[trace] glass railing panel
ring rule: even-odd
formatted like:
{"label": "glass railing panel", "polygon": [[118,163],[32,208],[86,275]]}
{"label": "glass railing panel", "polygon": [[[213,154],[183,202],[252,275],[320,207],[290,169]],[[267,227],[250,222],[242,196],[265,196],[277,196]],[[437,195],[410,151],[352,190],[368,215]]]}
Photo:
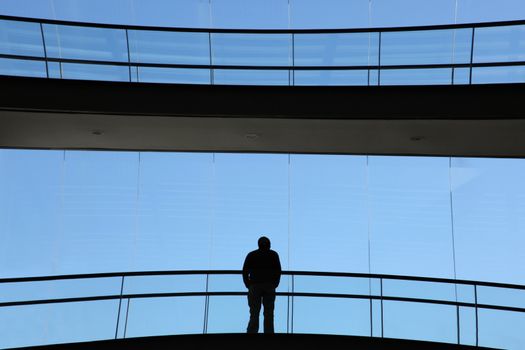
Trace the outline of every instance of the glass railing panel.
{"label": "glass railing panel", "polygon": [[125,333],[125,338],[136,337],[164,335],[187,334],[195,334],[202,333],[204,320],[205,300],[205,296],[192,296],[190,297],[170,297],[148,298],[136,298],[130,300],[126,325],[126,319],[121,319],[121,323],[120,328],[124,322]]}
{"label": "glass railing panel", "polygon": [[328,334],[369,336],[371,331],[370,328],[370,301],[366,299],[332,298],[306,297],[293,297],[294,304],[293,329],[293,333]]}
{"label": "glass railing panel", "polygon": [[47,66],[49,78],[57,79],[61,79],[62,77],[61,67],[61,63],[59,62],[47,62]]}
{"label": "glass railing panel", "polygon": [[408,298],[425,299],[451,301],[456,301],[456,292],[455,285],[451,283],[445,283],[405,280],[383,279],[383,296],[398,297]]}
{"label": "glass railing panel", "polygon": [[465,63],[470,63],[471,59],[472,45],[472,28],[465,28],[461,29],[454,29],[454,43],[453,56],[452,63],[458,64]]}
{"label": "glass railing panel", "polygon": [[370,79],[368,70],[294,70],[294,85],[299,86],[299,85],[320,86],[332,86],[336,85],[347,86],[364,86],[369,85]]}
{"label": "glass railing panel", "polygon": [[459,307],[459,317],[460,323],[459,327],[460,335],[460,344],[465,345],[476,346],[476,312],[475,308],[471,307]]}
{"label": "glass railing panel", "polygon": [[213,292],[248,292],[244,284],[242,274],[210,274],[208,278],[208,291]]}
{"label": "glass railing panel", "polygon": [[525,25],[515,25],[513,26],[508,26],[476,28],[475,33],[473,59],[473,63],[484,62],[498,62],[521,61],[525,61]]}
{"label": "glass railing panel", "polygon": [[162,275],[140,276],[128,276],[125,278],[123,294],[136,294],[159,293],[173,293],[196,292],[206,292],[206,274],[189,274],[187,275]]}
{"label": "glass railing panel", "polygon": [[115,334],[119,300],[103,300],[101,301],[80,302],[4,307],[0,307],[0,323],[1,327],[0,348],[9,348],[29,346],[102,340],[114,338]]}
{"label": "glass railing panel", "polygon": [[72,26],[48,24],[43,24],[43,28],[47,53],[47,57],[53,58],[72,59],[103,61],[122,62],[128,62],[128,51],[126,39],[126,34],[124,29],[114,29],[90,27]]}
{"label": "glass railing panel", "polygon": [[455,306],[413,302],[383,301],[384,333],[384,337],[393,338],[417,340],[437,342],[457,343],[457,313],[456,306]]}
{"label": "glass railing panel", "polygon": [[[155,83],[193,84],[210,84],[211,78],[210,79],[211,73],[210,69],[173,68],[153,67],[135,67],[136,81],[140,82]],[[133,71],[132,73],[132,81],[133,79]]]}
{"label": "glass railing panel", "polygon": [[213,69],[213,84],[222,85],[290,85],[290,71],[286,70],[251,70],[241,69],[237,70],[231,69]]}
{"label": "glass railing panel", "polygon": [[372,328],[371,336],[376,337],[381,337],[383,336],[381,308],[382,308],[381,304],[381,300],[373,300],[371,301],[372,305],[372,312],[371,314],[372,320],[371,324]]}
{"label": "glass railing panel", "polygon": [[486,309],[478,309],[479,344],[479,346],[483,346],[493,348],[508,349],[512,350],[525,348],[525,334],[523,331],[525,328],[525,313],[509,311]]}
{"label": "glass railing panel", "polygon": [[[209,333],[245,333],[249,319],[249,308],[246,296],[211,296],[209,299],[209,305],[207,331]],[[288,297],[281,297],[276,297],[274,312],[274,329],[276,333],[286,333],[288,316],[287,312],[288,306]],[[264,307],[261,306],[259,329],[259,333],[262,333],[264,329]]]}
{"label": "glass railing panel", "polygon": [[472,84],[486,84],[509,83],[521,83],[525,82],[525,66],[502,66],[498,67],[474,67],[472,73]]}
{"label": "glass railing panel", "polygon": [[138,63],[186,64],[210,65],[210,46],[208,33],[192,32],[148,31],[150,30],[128,30],[130,57],[131,62]]}
{"label": "glass railing panel", "polygon": [[[454,34],[455,30],[449,30],[406,31],[387,32],[383,32],[381,36],[381,65],[433,64],[442,64],[461,63],[466,63],[470,61],[470,57],[466,53],[470,53],[470,45],[464,40],[460,40],[456,42],[458,55],[454,57]],[[457,39],[464,38],[460,34]]]}
{"label": "glass railing panel", "polygon": [[61,79],[87,80],[102,81],[117,81],[126,82],[130,81],[130,76],[129,67],[125,66],[94,64],[72,63],[67,63],[61,62],[60,67]]}
{"label": "glass railing panel", "polygon": [[465,85],[470,84],[470,68],[454,68],[453,71],[453,76],[454,74],[453,80],[453,84],[456,85]]}
{"label": "glass railing panel", "polygon": [[430,69],[389,69],[381,70],[380,75],[380,85],[450,85],[452,80],[452,68],[432,68]]}
{"label": "glass railing panel", "polygon": [[4,283],[0,283],[0,302],[52,299],[86,297],[110,295],[119,295],[121,288],[121,277],[108,277],[106,278],[96,278],[74,279],[43,281]]}
{"label": "glass railing panel", "polygon": [[7,20],[0,20],[0,54],[22,55],[43,57],[45,56],[40,25],[39,23],[35,23]]}
{"label": "glass railing panel", "polygon": [[475,289],[474,285],[466,284],[457,284],[456,286],[457,296],[457,300],[458,302],[471,303],[475,303]]}
{"label": "glass railing panel", "polygon": [[371,287],[369,278],[351,277],[325,276],[306,276],[296,275],[294,278],[294,292],[317,293],[351,294],[362,295],[370,295],[370,289]]}
{"label": "glass railing panel", "polygon": [[294,37],[294,66],[357,66],[378,65],[378,60],[377,50],[378,44],[378,33],[338,33],[334,34],[296,34]]}
{"label": "glass railing panel", "polygon": [[292,34],[240,34],[218,33],[211,33],[212,61],[212,65],[235,65],[258,66],[292,66]]}
{"label": "glass railing panel", "polygon": [[525,290],[519,289],[505,288],[495,287],[481,286],[477,286],[477,300],[478,304],[496,305],[521,308],[525,308]]}
{"label": "glass railing panel", "polygon": [[2,58],[1,58],[0,59],[0,75],[19,76],[32,77],[45,78],[47,77],[46,68],[46,62],[42,61]]}

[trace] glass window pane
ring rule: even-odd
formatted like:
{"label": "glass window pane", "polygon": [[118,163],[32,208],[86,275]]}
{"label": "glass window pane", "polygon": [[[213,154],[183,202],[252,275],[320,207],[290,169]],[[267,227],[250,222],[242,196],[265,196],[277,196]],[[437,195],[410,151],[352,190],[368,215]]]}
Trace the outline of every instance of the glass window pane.
{"label": "glass window pane", "polygon": [[369,0],[355,0],[351,1],[343,0],[326,0],[322,1],[314,0],[290,0],[290,27],[294,29],[309,29],[314,28],[318,29],[327,28],[333,28],[337,29],[344,28],[348,28],[369,27]]}
{"label": "glass window pane", "polygon": [[61,274],[55,263],[59,260],[60,239],[61,185],[64,151],[44,150],[18,150],[0,149],[0,277],[26,277],[44,275]]}
{"label": "glass window pane", "polygon": [[224,85],[289,85],[290,81],[290,70],[249,70],[217,69],[213,69],[213,83],[219,85],[223,84]]}
{"label": "glass window pane", "polygon": [[81,302],[5,307],[0,307],[0,324],[2,328],[2,337],[0,337],[0,348],[6,348],[52,344],[114,339],[119,300],[105,300],[100,301]]}
{"label": "glass window pane", "polygon": [[272,249],[279,254],[282,268],[287,269],[288,259],[288,156],[277,154],[229,154],[215,153],[213,194],[214,202],[213,241],[211,255],[211,269],[241,269],[246,256],[251,251],[257,249],[257,240],[263,235],[268,237],[271,241]]}
{"label": "glass window pane", "polygon": [[369,273],[368,243],[368,220],[366,190],[366,157],[358,156],[328,155],[290,155],[290,264],[292,270],[356,272]]}
{"label": "glass window pane", "polygon": [[210,69],[201,69],[179,68],[142,67],[137,67],[138,71],[138,82],[163,83],[192,84],[210,84]]}
{"label": "glass window pane", "polygon": [[296,34],[294,37],[294,66],[346,66],[369,65],[378,65],[378,33],[342,33],[340,34]]}
{"label": "glass window pane", "polygon": [[199,274],[197,275],[163,275],[141,276],[127,276],[125,279],[123,294],[136,294],[159,293],[173,293],[196,292],[206,292],[206,274]]}
{"label": "glass window pane", "polygon": [[326,86],[330,85],[353,86],[365,86],[369,84],[369,70],[294,70],[294,85]]}
{"label": "glass window pane", "polygon": [[24,55],[31,56],[44,57],[44,51],[41,31],[39,23],[35,23],[16,21],[4,20],[0,20],[0,54]]}
{"label": "glass window pane", "polygon": [[523,349],[525,346],[525,334],[522,329],[525,329],[525,313],[508,311],[484,309],[478,309],[479,345],[492,348],[507,349]]}
{"label": "glass window pane", "polygon": [[125,66],[118,66],[98,64],[88,64],[66,63],[60,63],[61,73],[61,78],[66,79],[91,80],[106,81],[130,81],[130,76],[129,67]]}
{"label": "glass window pane", "polygon": [[174,32],[164,31],[135,30],[129,30],[128,32],[130,55],[131,62],[140,63],[191,64],[210,65],[209,38],[209,33]]}
{"label": "glass window pane", "polygon": [[449,283],[426,282],[422,281],[396,280],[390,279],[383,279],[383,295],[386,296],[412,298],[437,300],[456,301],[456,289],[455,284]]}
{"label": "glass window pane", "polygon": [[472,84],[483,84],[506,83],[521,83],[525,82],[525,66],[511,66],[507,67],[474,67],[472,70]]}
{"label": "glass window pane", "polygon": [[472,28],[465,28],[463,29],[458,29],[454,30],[454,42],[453,63],[470,63],[471,59],[472,45]]}
{"label": "glass window pane", "polygon": [[460,344],[464,345],[468,345],[475,346],[476,344],[476,320],[475,309],[471,307],[460,307],[459,309],[460,315],[459,313],[460,325]]}
{"label": "glass window pane", "polygon": [[454,274],[451,221],[449,172],[449,159],[436,157],[390,157],[370,156],[368,162],[370,207],[371,273],[452,278]]}
{"label": "glass window pane", "polygon": [[383,304],[384,309],[383,313],[384,321],[384,336],[390,338],[410,339],[427,341],[451,343],[457,343],[457,311],[455,306],[434,304],[392,301],[384,301]]}
{"label": "glass window pane", "polygon": [[454,79],[454,84],[456,85],[460,85],[469,84],[470,82],[470,69],[468,68],[455,68],[453,69]]}
{"label": "glass window pane", "polygon": [[[214,292],[247,292],[246,288],[243,281],[242,275],[238,274],[233,274],[229,275],[225,274],[210,274],[208,281],[208,290]],[[283,283],[283,277],[279,287],[287,284]]]}
{"label": "glass window pane", "polygon": [[106,278],[71,279],[63,280],[40,281],[28,282],[0,283],[0,299],[2,302],[13,301],[20,301],[67,298],[80,297],[87,297],[107,295],[116,295],[120,294],[122,277],[108,277]]}
{"label": "glass window pane", "polygon": [[248,1],[242,0],[215,0],[210,2],[212,22],[214,28],[230,28],[253,29],[277,29],[281,28],[286,29],[289,27],[288,0],[252,0]]}
{"label": "glass window pane", "polygon": [[370,279],[368,278],[347,277],[325,276],[294,276],[294,292],[319,293],[351,294],[360,295],[370,295]]}
{"label": "glass window pane", "polygon": [[22,76],[29,77],[37,77],[44,78],[47,76],[46,71],[46,63],[43,61],[26,60],[16,59],[0,58],[0,75]]}
{"label": "glass window pane", "polygon": [[133,270],[135,259],[135,253],[138,249],[136,224],[138,172],[138,153],[128,152],[66,151],[64,160],[63,189],[61,235],[57,238],[60,255],[58,259],[57,272],[62,274],[125,271]]}
{"label": "glass window pane", "polygon": [[[454,30],[428,30],[430,31],[383,32],[381,38],[381,65],[387,65],[427,64],[449,64],[453,62],[454,40]],[[459,55],[458,59],[462,57],[464,55]]]}
{"label": "glass window pane", "polygon": [[264,66],[290,66],[292,62],[292,36],[289,34],[235,34],[213,33],[211,37],[212,53],[212,64],[217,65],[241,65]]}
{"label": "glass window pane", "polygon": [[134,0],[130,3],[134,10],[133,15],[133,24],[149,26],[174,27],[197,28],[208,28],[212,27],[211,22],[210,0],[155,0],[153,5],[151,1],[143,0]]}
{"label": "glass window pane", "polygon": [[423,1],[417,0],[374,0],[370,2],[371,27],[390,27],[407,26],[426,25],[451,24],[455,22],[455,12],[456,0],[427,0]]}
{"label": "glass window pane", "polygon": [[139,210],[138,225],[138,248],[135,254],[141,270],[194,270],[199,269],[206,270],[210,268],[210,252],[212,225],[211,193],[213,164],[213,155],[209,153],[141,152],[140,157],[140,176],[138,206]]}
{"label": "glass window pane", "polygon": [[498,0],[497,2],[493,0],[458,0],[457,7],[457,23],[467,23],[486,22],[497,21],[522,20],[525,16],[525,8],[522,0]]}
{"label": "glass window pane", "polygon": [[456,158],[452,158],[451,180],[452,184],[452,197],[454,212],[454,225],[457,278],[462,279],[521,284],[525,284],[525,275],[521,267],[525,265],[525,257],[523,251],[525,232],[525,223],[521,218],[525,218],[525,185],[523,181],[525,177],[525,159]]}
{"label": "glass window pane", "polygon": [[205,298],[204,296],[197,296],[193,297],[173,297],[151,298],[139,298],[130,300],[125,338],[137,337],[166,335],[183,334],[195,334],[202,333],[203,329]]}
{"label": "glass window pane", "polygon": [[476,28],[475,32],[474,51],[473,62],[496,62],[525,61],[525,25],[517,25],[515,26],[487,27],[488,28]]}
{"label": "glass window pane", "polygon": [[61,65],[61,63],[57,62],[47,62],[49,75],[49,78],[53,78],[58,79],[62,78]]}
{"label": "glass window pane", "polygon": [[77,59],[103,61],[124,62],[128,62],[128,53],[125,30],[119,29],[98,28],[90,27],[71,26],[44,24],[43,27],[47,52],[47,56],[53,58]]}
{"label": "glass window pane", "polygon": [[338,298],[298,297],[294,297],[294,301],[293,309],[294,313],[293,322],[293,333],[323,334],[354,335],[363,336],[368,336],[371,334],[370,325],[370,300]]}
{"label": "glass window pane", "polygon": [[380,85],[447,85],[451,84],[452,78],[452,68],[433,68],[431,69],[385,69],[380,71]]}
{"label": "glass window pane", "polygon": [[87,1],[83,0],[50,0],[53,15],[52,19],[57,19],[80,22],[103,23],[109,23],[124,24],[128,23],[132,20],[134,13],[131,0],[91,0]]}
{"label": "glass window pane", "polygon": [[508,288],[490,287],[484,286],[477,286],[477,300],[479,304],[497,305],[504,306],[512,307],[525,308],[525,290],[516,289]]}

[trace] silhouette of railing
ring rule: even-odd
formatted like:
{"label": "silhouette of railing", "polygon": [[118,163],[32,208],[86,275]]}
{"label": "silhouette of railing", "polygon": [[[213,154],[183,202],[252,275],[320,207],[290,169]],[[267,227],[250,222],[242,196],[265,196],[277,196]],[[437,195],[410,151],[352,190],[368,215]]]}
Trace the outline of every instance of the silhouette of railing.
{"label": "silhouette of railing", "polygon": [[74,22],[7,16],[0,17],[0,74],[54,78],[169,83],[259,85],[389,85],[466,84],[512,82],[525,82],[525,21],[515,21],[408,27],[341,29],[274,30],[177,28],[115,25]]}
{"label": "silhouette of railing", "polygon": [[[326,324],[340,325],[352,317],[360,322],[359,332],[351,327],[330,329],[328,333],[363,335],[378,337],[403,338],[473,345],[509,348],[521,348],[525,343],[525,336],[518,331],[514,340],[509,344],[505,334],[497,334],[486,317],[484,332],[480,327],[480,319],[487,311],[511,313],[525,318],[525,308],[519,299],[525,300],[525,286],[508,284],[448,279],[375,274],[291,271],[285,271],[276,295],[282,306],[276,308],[276,317],[283,319],[276,332],[291,333],[324,333]],[[220,324],[233,322],[235,326],[234,332],[244,332],[246,321],[236,318],[234,306],[222,311],[214,311],[209,302],[218,297],[235,297],[239,313],[248,316],[246,293],[239,270],[199,271],[157,271],[89,274],[0,279],[0,320],[5,310],[10,310],[8,321],[28,323],[28,319],[38,317],[39,307],[46,305],[70,305],[74,303],[82,303],[90,308],[93,303],[104,301],[114,301],[108,305],[101,305],[105,310],[109,308],[110,316],[106,326],[114,322],[113,330],[106,329],[103,336],[97,335],[95,339],[103,339],[133,337],[138,334],[127,334],[130,306],[142,300],[180,300],[191,297],[195,302],[191,317],[199,319],[193,328],[184,327],[167,331],[154,331],[155,335],[164,334],[205,333],[225,331],[220,328],[210,329],[210,314]],[[39,345],[38,339],[20,339],[23,335],[10,332],[7,326],[9,322],[4,319],[3,342],[0,347],[10,347],[26,345]],[[450,327],[447,336],[429,337],[428,333],[441,324]],[[305,325],[305,315],[308,311],[320,318],[314,328]],[[412,324],[410,334],[395,331],[397,321]],[[113,287],[104,292],[85,292],[86,288],[101,287],[104,283]],[[54,290],[51,297],[41,297],[41,283]],[[46,325],[59,328],[58,332],[63,336],[68,334],[68,324]],[[86,329],[97,326],[96,322],[84,320],[84,324],[78,326]],[[329,308],[333,314],[324,319],[316,313]],[[312,298],[332,303],[316,308]],[[138,310],[141,327],[152,321],[142,317]],[[421,324],[413,321],[414,309],[419,313]],[[154,279],[171,279],[169,287]],[[46,343],[69,342],[63,339],[50,339]],[[499,325],[495,328],[512,329],[513,324]],[[88,341],[92,338],[75,337],[73,341]],[[340,315],[341,308],[348,309],[348,314]],[[215,286],[218,278],[222,278],[223,285]],[[72,281],[83,282],[79,285],[66,285]],[[417,309],[420,305],[435,306],[430,308]],[[161,324],[174,322],[160,319]],[[82,310],[77,317],[83,317]]]}

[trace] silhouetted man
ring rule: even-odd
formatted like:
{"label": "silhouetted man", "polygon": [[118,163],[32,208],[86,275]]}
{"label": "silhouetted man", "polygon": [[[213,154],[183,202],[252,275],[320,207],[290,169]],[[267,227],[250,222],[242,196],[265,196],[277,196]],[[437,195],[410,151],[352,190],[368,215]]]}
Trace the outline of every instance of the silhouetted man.
{"label": "silhouetted man", "polygon": [[274,316],[275,290],[279,284],[281,275],[281,266],[278,254],[274,251],[270,249],[270,240],[266,237],[261,237],[258,241],[259,249],[249,253],[246,258],[243,267],[243,280],[245,285],[248,290],[248,302],[250,309],[250,318],[247,330],[248,333],[257,333],[259,328],[259,316],[262,302],[264,309],[264,333],[274,333]]}

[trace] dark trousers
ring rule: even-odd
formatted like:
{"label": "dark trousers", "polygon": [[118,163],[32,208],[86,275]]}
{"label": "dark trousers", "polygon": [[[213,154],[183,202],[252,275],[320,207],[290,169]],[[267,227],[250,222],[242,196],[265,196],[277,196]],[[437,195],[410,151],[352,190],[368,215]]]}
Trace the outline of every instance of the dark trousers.
{"label": "dark trousers", "polygon": [[261,302],[264,307],[264,333],[274,333],[274,315],[275,293],[275,289],[272,285],[264,283],[260,283],[256,284],[252,284],[249,288],[248,295],[248,302],[250,309],[250,318],[247,329],[247,333],[257,333],[259,329],[259,316],[261,308]]}

